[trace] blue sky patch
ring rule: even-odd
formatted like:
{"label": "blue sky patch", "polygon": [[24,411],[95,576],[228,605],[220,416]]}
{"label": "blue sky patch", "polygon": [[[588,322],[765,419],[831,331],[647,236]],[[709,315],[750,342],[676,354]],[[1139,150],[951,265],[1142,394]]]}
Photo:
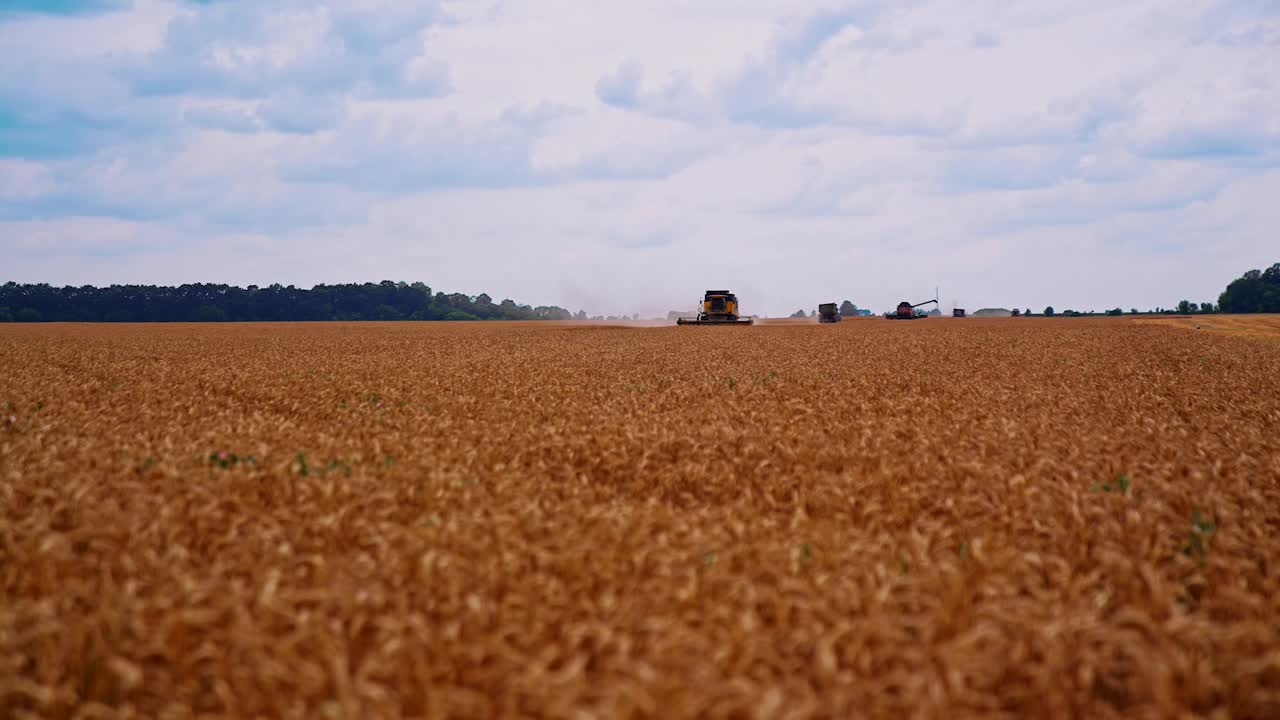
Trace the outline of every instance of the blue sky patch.
{"label": "blue sky patch", "polygon": [[0,20],[13,16],[25,14],[40,14],[70,16],[91,14],[130,9],[133,4],[132,0],[5,0],[0,6]]}

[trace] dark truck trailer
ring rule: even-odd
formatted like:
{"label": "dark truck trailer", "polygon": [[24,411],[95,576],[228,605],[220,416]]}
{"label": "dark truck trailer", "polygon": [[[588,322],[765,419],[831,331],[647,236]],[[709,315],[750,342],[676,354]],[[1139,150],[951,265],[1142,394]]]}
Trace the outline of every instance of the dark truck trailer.
{"label": "dark truck trailer", "polygon": [[842,318],[838,311],[838,307],[836,303],[823,303],[818,306],[818,319],[819,323],[835,323],[840,322]]}

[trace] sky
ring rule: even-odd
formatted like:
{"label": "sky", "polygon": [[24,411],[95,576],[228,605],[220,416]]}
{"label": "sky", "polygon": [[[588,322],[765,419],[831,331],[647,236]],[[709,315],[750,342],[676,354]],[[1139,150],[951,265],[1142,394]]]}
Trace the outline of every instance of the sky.
{"label": "sky", "polygon": [[940,295],[942,307],[1129,308],[1215,300],[1230,279],[1280,260],[1280,2],[1273,0],[1004,1],[583,0],[0,0],[0,281],[74,284],[222,282],[249,285],[418,280],[440,290],[606,313],[658,314],[692,307],[709,287],[735,290],[746,312],[775,315],[844,299],[878,311]]}

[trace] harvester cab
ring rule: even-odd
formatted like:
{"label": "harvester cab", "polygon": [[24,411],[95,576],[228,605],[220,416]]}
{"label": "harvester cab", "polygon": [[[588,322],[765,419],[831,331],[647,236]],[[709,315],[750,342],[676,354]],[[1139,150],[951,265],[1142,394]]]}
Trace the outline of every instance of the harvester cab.
{"label": "harvester cab", "polygon": [[736,295],[726,290],[708,290],[705,294],[700,310],[696,319],[682,318],[677,319],[677,325],[749,325],[753,323],[753,319],[740,317],[739,305]]}
{"label": "harvester cab", "polygon": [[912,305],[909,301],[904,301],[898,304],[895,312],[891,314],[886,314],[887,319],[906,320],[922,319],[927,315],[915,313],[915,309],[924,305],[931,303],[937,304],[936,298]]}
{"label": "harvester cab", "polygon": [[818,306],[818,319],[819,323],[835,323],[839,322],[843,319],[840,314],[836,303],[823,303]]}

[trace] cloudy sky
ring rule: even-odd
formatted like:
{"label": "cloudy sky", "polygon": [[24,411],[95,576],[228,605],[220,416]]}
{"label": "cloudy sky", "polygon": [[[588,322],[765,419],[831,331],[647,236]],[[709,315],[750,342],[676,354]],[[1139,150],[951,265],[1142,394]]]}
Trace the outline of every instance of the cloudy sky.
{"label": "cloudy sky", "polygon": [[1123,308],[1211,300],[1242,271],[1280,261],[1280,3],[1275,0],[915,1],[677,0],[280,0],[0,0],[0,280],[70,284],[221,282],[248,284],[421,280],[434,288],[600,312],[658,312],[690,306],[708,286],[734,289],[750,312],[778,314],[840,298],[882,311],[904,298],[923,300],[939,285],[944,307]]}

